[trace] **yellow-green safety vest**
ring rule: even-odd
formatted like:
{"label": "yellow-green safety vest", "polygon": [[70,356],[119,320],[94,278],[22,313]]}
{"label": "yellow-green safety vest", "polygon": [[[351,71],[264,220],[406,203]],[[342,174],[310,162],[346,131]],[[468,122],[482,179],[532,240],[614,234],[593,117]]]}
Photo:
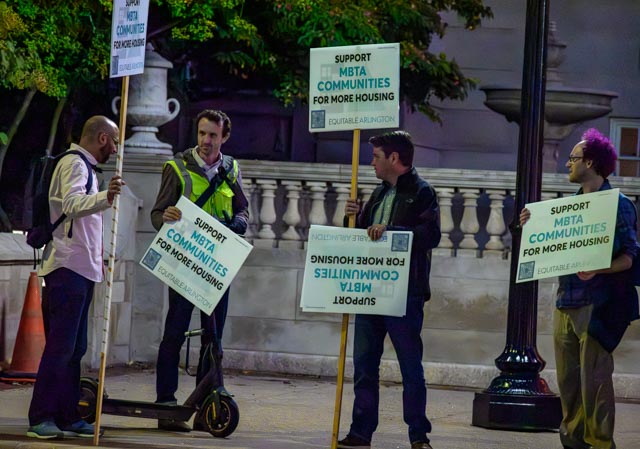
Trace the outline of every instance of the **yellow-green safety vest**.
{"label": "yellow-green safety vest", "polygon": [[[227,181],[235,184],[238,174],[238,165],[236,160],[224,155],[222,163],[227,172],[227,176],[218,187],[201,208],[206,212],[215,217],[221,220],[226,220],[225,213],[227,213],[228,217],[233,217],[232,200],[234,193]],[[210,183],[206,177],[187,169],[182,158],[175,158],[165,163],[174,168],[181,182],[183,195],[195,202],[208,187]]]}

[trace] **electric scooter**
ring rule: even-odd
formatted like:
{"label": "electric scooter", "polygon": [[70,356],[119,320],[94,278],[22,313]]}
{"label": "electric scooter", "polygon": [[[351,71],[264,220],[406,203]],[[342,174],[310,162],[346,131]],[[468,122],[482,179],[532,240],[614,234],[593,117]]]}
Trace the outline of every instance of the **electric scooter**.
{"label": "electric scooter", "polygon": [[[102,413],[113,415],[157,419],[170,419],[180,421],[188,421],[195,412],[193,430],[207,431],[215,437],[222,438],[229,436],[235,431],[239,422],[239,409],[231,394],[224,387],[221,362],[222,358],[222,349],[221,344],[217,337],[214,323],[214,337],[211,342],[206,345],[203,357],[202,370],[207,373],[198,384],[192,393],[182,405],[170,405],[110,398],[104,389]],[[96,412],[98,381],[84,376],[81,380],[81,397],[77,407],[82,419],[89,423],[94,423],[96,418]],[[189,371],[189,342],[191,337],[202,335],[205,330],[200,329],[186,332],[187,342],[186,360],[187,374],[194,376]]]}

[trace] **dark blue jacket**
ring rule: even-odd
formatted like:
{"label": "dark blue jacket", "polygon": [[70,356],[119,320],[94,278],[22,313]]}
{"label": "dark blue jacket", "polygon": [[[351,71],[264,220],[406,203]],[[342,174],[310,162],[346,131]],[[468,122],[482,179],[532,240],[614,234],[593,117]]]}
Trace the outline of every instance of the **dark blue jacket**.
{"label": "dark blue jacket", "polygon": [[[408,292],[409,296],[423,296],[426,302],[430,297],[429,275],[431,264],[431,249],[437,247],[441,238],[440,225],[440,213],[436,193],[432,186],[420,177],[413,167],[410,171],[399,177],[396,186],[396,193],[387,230],[394,231],[413,231],[413,237]],[[372,193],[370,198],[357,218],[356,227],[366,229],[372,224],[375,210],[379,206],[387,191],[391,186],[384,181]]]}

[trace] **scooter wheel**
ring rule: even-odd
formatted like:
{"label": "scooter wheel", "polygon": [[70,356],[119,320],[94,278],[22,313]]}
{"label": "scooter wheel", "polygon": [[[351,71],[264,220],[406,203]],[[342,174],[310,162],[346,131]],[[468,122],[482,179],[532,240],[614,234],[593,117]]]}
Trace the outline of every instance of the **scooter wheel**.
{"label": "scooter wheel", "polygon": [[220,396],[220,409],[219,414],[216,414],[215,405],[214,401],[209,401],[206,407],[203,411],[204,422],[207,431],[217,438],[223,438],[232,434],[238,426],[239,420],[239,409],[233,398],[226,396]]}
{"label": "scooter wheel", "polygon": [[91,424],[95,422],[96,415],[97,397],[98,384],[93,379],[81,378],[80,385],[80,399],[77,408],[79,414],[82,419]]}

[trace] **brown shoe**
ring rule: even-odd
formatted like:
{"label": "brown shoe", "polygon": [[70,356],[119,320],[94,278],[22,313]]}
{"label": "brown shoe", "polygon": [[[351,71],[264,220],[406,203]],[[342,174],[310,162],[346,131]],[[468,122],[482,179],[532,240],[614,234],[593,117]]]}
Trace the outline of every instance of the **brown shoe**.
{"label": "brown shoe", "polygon": [[370,442],[357,437],[351,435],[347,435],[343,440],[338,441],[337,448],[340,449],[370,449],[371,447]]}
{"label": "brown shoe", "polygon": [[168,419],[158,419],[158,429],[170,431],[183,432],[190,432],[191,428],[186,422],[178,420]]}
{"label": "brown shoe", "polygon": [[417,441],[411,443],[411,449],[433,449],[429,442]]}

